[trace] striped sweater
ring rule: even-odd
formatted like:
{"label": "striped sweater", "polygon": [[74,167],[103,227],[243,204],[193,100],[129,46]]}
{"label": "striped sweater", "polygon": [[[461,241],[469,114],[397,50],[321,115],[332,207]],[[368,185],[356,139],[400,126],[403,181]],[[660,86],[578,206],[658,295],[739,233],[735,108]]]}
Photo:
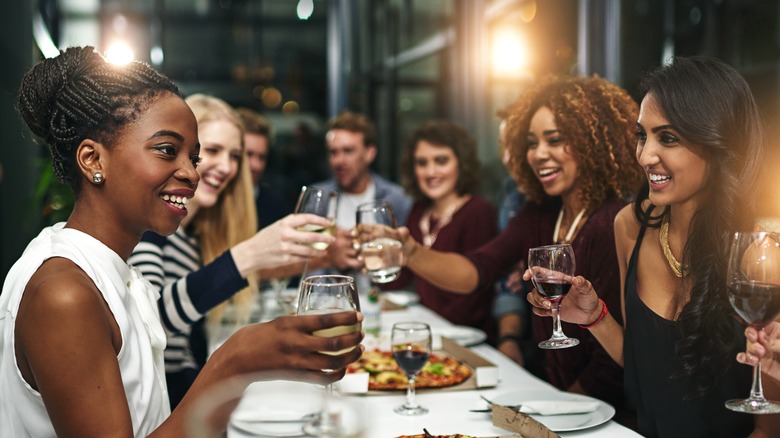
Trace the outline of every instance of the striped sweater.
{"label": "striped sweater", "polygon": [[231,254],[228,250],[206,266],[202,266],[199,244],[195,236],[189,235],[185,229],[180,227],[172,236],[164,237],[152,232],[145,233],[127,262],[139,269],[145,277],[159,290],[161,297],[158,302],[161,319],[167,335],[167,346],[164,353],[166,373],[173,373],[188,368],[198,369],[190,343],[190,334],[192,325],[202,319],[205,313],[248,285],[247,281],[240,276]]}

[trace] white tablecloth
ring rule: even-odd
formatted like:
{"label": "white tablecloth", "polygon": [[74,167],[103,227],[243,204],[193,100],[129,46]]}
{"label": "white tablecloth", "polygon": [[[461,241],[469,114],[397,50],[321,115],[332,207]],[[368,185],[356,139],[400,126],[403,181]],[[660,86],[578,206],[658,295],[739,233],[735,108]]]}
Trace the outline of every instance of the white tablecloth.
{"label": "white tablecloth", "polygon": [[[406,417],[394,413],[393,409],[405,401],[405,395],[369,396],[350,396],[351,399],[357,399],[365,407],[368,429],[365,434],[365,438],[384,438],[407,434],[421,434],[423,427],[433,434],[465,434],[483,437],[510,435],[510,432],[492,425],[490,414],[484,413],[470,413],[470,409],[482,408],[486,405],[479,398],[480,393],[490,400],[501,394],[523,390],[534,391],[538,390],[556,392],[556,388],[532,375],[517,364],[487,344],[481,344],[470,348],[499,367],[499,383],[496,387],[474,390],[417,393],[417,402],[431,410],[426,416]],[[437,327],[447,327],[452,325],[435,313],[424,307],[417,305],[401,311],[382,312],[382,326],[384,331],[389,331],[393,323],[401,321],[420,321],[427,322],[435,333]],[[559,433],[563,437],[641,437],[636,433],[610,420],[603,425],[580,431]]]}

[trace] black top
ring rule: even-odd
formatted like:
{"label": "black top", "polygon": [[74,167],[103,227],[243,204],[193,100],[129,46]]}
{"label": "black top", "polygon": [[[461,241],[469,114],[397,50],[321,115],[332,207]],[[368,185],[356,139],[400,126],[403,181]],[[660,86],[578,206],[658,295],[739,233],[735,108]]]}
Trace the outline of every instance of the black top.
{"label": "black top", "polygon": [[[646,437],[747,437],[754,428],[752,415],[733,412],[724,407],[724,402],[731,399],[748,397],[750,390],[752,371],[750,367],[738,364],[735,359],[710,392],[703,397],[689,398],[693,384],[689,377],[675,377],[681,369],[681,363],[675,352],[678,335],[676,322],[663,318],[646,306],[638,296],[636,285],[636,268],[639,251],[645,230],[644,225],[639,233],[629,264],[625,284],[626,325],[624,339],[624,368],[625,386],[629,402],[637,409],[639,432]],[[742,334],[743,330],[735,321],[734,330]],[[739,351],[734,350],[734,358]]]}

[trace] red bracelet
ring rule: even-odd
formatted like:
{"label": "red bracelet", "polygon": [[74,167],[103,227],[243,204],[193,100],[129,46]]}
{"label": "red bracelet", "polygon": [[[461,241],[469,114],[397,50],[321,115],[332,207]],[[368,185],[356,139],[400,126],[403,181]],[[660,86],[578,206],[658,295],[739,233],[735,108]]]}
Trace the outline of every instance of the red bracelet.
{"label": "red bracelet", "polygon": [[601,313],[596,320],[591,323],[586,325],[578,324],[581,328],[585,329],[589,329],[601,322],[604,317],[608,312],[608,309],[605,303],[602,299],[599,299],[599,300],[603,307]]}

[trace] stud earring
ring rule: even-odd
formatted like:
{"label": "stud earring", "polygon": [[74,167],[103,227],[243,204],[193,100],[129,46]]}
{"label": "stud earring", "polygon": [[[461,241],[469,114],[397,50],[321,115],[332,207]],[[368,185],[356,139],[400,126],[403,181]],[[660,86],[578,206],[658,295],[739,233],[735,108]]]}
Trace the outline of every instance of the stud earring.
{"label": "stud earring", "polygon": [[102,183],[104,178],[102,173],[100,172],[95,172],[97,173],[93,174],[92,179],[94,183],[98,184]]}

